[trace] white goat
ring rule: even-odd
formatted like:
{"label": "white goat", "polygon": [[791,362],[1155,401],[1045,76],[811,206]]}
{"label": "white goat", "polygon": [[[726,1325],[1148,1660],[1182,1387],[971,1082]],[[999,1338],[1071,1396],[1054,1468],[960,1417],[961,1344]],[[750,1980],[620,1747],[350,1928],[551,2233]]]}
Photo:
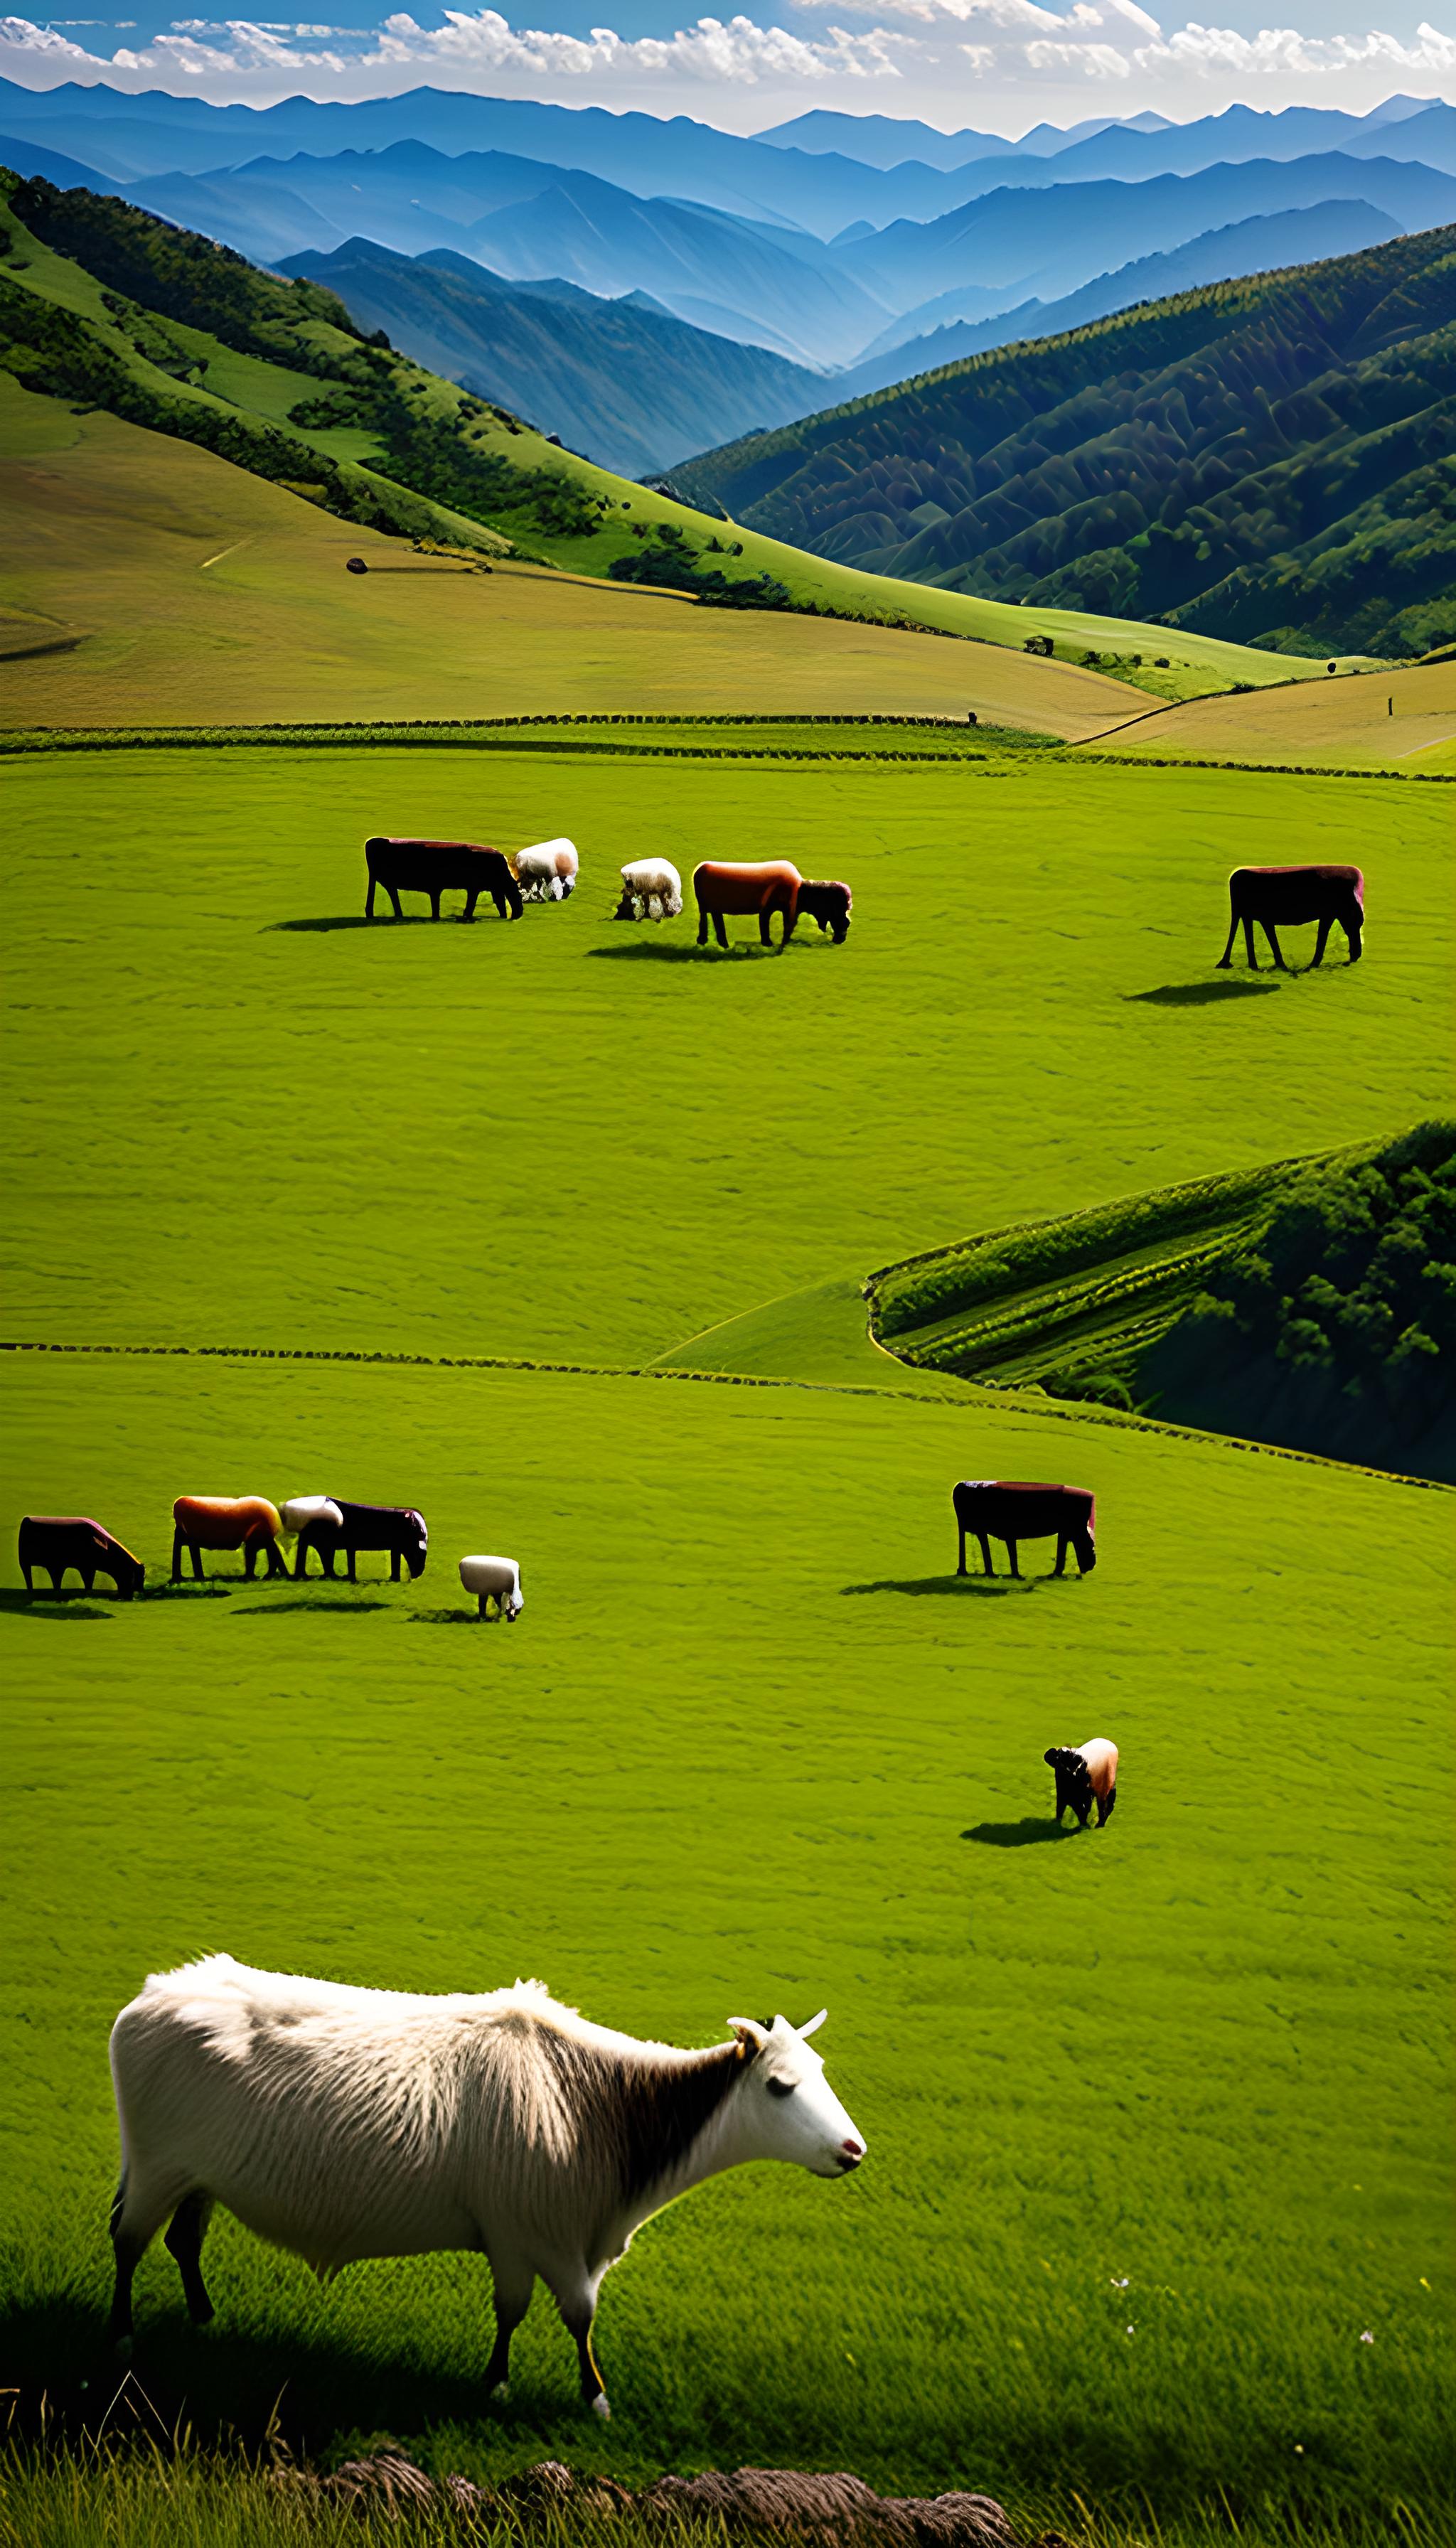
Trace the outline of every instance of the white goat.
{"label": "white goat", "polygon": [[682,881],[678,869],[666,859],[645,859],[622,865],[623,892],[616,917],[640,920],[645,917],[656,921],[681,915],[682,907]]}
{"label": "white goat", "polygon": [[460,1581],[466,1592],[478,1596],[480,1617],[488,1617],[488,1603],[494,1598],[499,1616],[512,1623],[523,1605],[518,1563],[509,1559],[488,1555],[464,1556],[459,1562]]}
{"label": "white goat", "polygon": [[562,900],[572,894],[578,879],[579,862],[577,850],[571,841],[563,837],[527,847],[515,854],[510,863],[524,901]]}
{"label": "white goat", "polygon": [[702,2180],[745,2161],[777,2158],[833,2180],[859,2166],[865,2149],[805,2039],[819,2026],[730,2019],[730,2042],[688,2051],[595,2027],[531,1981],[489,1995],[414,1996],[252,1970],[220,1954],[149,1980],[114,2024],[110,2054],[123,2141],[121,2182],[111,2218],[117,2276],[109,2333],[123,2350],[131,2345],[134,2269],[163,2221],[195,2322],[214,2315],[201,2272],[202,2239],[215,2202],[260,2235],[305,2257],[325,2281],[352,2260],[452,2250],[485,2251],[492,2271],[497,2332],[486,2383],[504,2387],[510,2338],[541,2275],[578,2346],[583,2398],[601,2415],[609,2412],[590,2339],[601,2280],[643,2222]]}

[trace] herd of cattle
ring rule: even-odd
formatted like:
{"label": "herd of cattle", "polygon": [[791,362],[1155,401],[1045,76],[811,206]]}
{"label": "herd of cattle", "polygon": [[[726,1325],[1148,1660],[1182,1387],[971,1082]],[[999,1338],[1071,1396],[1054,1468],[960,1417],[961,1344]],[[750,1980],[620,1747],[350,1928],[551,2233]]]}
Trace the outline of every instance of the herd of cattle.
{"label": "herd of cattle", "polygon": [[[465,893],[464,921],[471,922],[482,896],[491,898],[500,919],[518,919],[527,900],[563,900],[572,894],[580,875],[575,844],[562,837],[507,855],[494,848],[456,841],[375,836],[365,843],[368,885],[364,916],[373,919],[377,886],[388,892],[396,920],[402,920],[401,892],[424,893],[436,921],[445,891]],[[1241,926],[1249,968],[1257,969],[1253,929],[1262,928],[1277,969],[1287,970],[1276,928],[1317,925],[1318,937],[1313,966],[1321,964],[1331,928],[1342,928],[1351,963],[1361,957],[1364,927],[1364,877],[1353,864],[1240,867],[1228,876],[1230,930],[1219,965],[1227,969]],[[691,883],[698,916],[697,945],[706,946],[710,924],[718,946],[726,950],[728,917],[757,918],[762,945],[771,945],[771,920],[779,916],[782,945],[790,941],[801,918],[811,920],[839,946],[848,935],[853,905],[852,889],[844,882],[804,879],[790,860],[775,859],[752,863],[702,862],[692,871]],[[660,922],[682,914],[683,898],[680,872],[670,860],[658,857],[629,862],[620,868],[621,888],[613,917],[619,920]]]}

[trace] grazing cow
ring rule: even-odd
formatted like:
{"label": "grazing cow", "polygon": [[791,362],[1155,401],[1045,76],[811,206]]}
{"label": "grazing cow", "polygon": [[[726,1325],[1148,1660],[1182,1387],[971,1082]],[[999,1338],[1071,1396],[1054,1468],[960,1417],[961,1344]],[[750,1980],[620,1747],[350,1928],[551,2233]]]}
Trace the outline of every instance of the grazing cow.
{"label": "grazing cow", "polygon": [[1095,1499],[1092,1493],[1057,1484],[985,1480],[959,1482],[952,1495],[959,1532],[958,1575],[966,1574],[965,1545],[968,1532],[979,1540],[985,1575],[993,1575],[989,1541],[995,1537],[1006,1545],[1012,1577],[1019,1578],[1018,1542],[1053,1536],[1058,1540],[1054,1575],[1063,1575],[1068,1548],[1075,1553],[1082,1576],[1095,1568]]}
{"label": "grazing cow", "polygon": [[1255,921],[1264,931],[1276,968],[1287,970],[1276,934],[1276,925],[1300,926],[1318,923],[1318,939],[1311,968],[1320,965],[1331,927],[1338,922],[1346,937],[1350,963],[1360,960],[1364,926],[1364,878],[1358,866],[1341,864],[1244,867],[1232,871],[1228,880],[1230,919],[1228,938],[1218,967],[1229,967],[1236,932],[1242,926],[1248,968],[1258,970],[1253,934]]}
{"label": "grazing cow", "polygon": [[1119,1756],[1117,1746],[1106,1738],[1096,1738],[1079,1747],[1053,1747],[1044,1754],[1045,1763],[1053,1769],[1055,1779],[1055,1819],[1059,1826],[1068,1805],[1075,1811],[1080,1828],[1085,1829],[1095,1801],[1099,1830],[1108,1822],[1115,1806]]}
{"label": "grazing cow", "polygon": [[523,1606],[518,1563],[489,1554],[463,1557],[459,1562],[460,1579],[464,1590],[478,1597],[479,1615],[483,1620],[489,1616],[489,1602],[495,1600],[498,1615],[512,1623]]}
{"label": "grazing cow", "polygon": [[579,860],[575,845],[563,837],[524,848],[515,854],[510,863],[524,901],[562,900],[570,896],[578,881]]}
{"label": "grazing cow", "polygon": [[264,1554],[268,1577],[286,1577],[287,1569],[278,1543],[283,1526],[279,1511],[268,1500],[258,1497],[233,1499],[182,1497],[173,1503],[174,1531],[171,1578],[174,1584],[182,1580],[184,1549],[190,1551],[195,1580],[204,1581],[202,1552],[243,1550],[245,1578],[253,1580],[257,1555]]}
{"label": "grazing cow", "polygon": [[675,865],[665,859],[643,859],[621,866],[622,893],[614,918],[626,920],[649,918],[656,921],[681,915],[682,907],[681,875]]}
{"label": "grazing cow", "polygon": [[697,945],[705,945],[710,918],[719,947],[728,947],[724,915],[757,915],[763,945],[771,945],[771,920],[775,911],[781,915],[783,944],[792,936],[800,878],[797,868],[786,859],[750,864],[703,862],[693,871],[692,884],[699,915]]}
{"label": "grazing cow", "polygon": [[500,919],[521,917],[522,897],[506,857],[495,849],[464,843],[375,836],[365,842],[369,882],[364,917],[373,919],[376,886],[382,886],[389,895],[396,920],[402,920],[401,890],[417,891],[428,895],[433,920],[439,920],[441,895],[448,890],[463,890],[467,898],[462,920],[471,923],[481,894],[490,895]]}
{"label": "grazing cow", "polygon": [[90,1594],[98,1572],[112,1578],[119,1597],[129,1600],[143,1585],[145,1568],[104,1527],[90,1517],[44,1517],[27,1515],[21,1520],[18,1538],[18,1555],[28,1593],[34,1596],[33,1571],[39,1570],[49,1576],[52,1592],[58,1595],[67,1567],[79,1573],[85,1593]]}
{"label": "grazing cow", "polygon": [[826,2082],[806,2027],[732,2019],[729,2043],[688,2051],[596,2027],[529,1981],[493,1994],[426,1997],[254,1971],[220,1954],[148,1981],[116,2021],[109,2048],[123,2143],[121,2181],[111,2220],[117,2273],[109,2335],[124,2350],[132,2339],[131,2288],[136,2263],[163,2221],[194,2321],[214,2315],[200,2270],[204,2230],[216,2202],[260,2235],[305,2257],[324,2279],[356,2259],[455,2250],[485,2252],[492,2272],[497,2332],[486,2384],[504,2389],[510,2341],[541,2276],[577,2343],[583,2399],[602,2416],[609,2412],[591,2335],[601,2280],[643,2223],[692,2186],[743,2161],[777,2158],[834,2180],[860,2165],[865,2145]]}
{"label": "grazing cow", "polygon": [[[358,1551],[389,1553],[392,1583],[400,1583],[402,1559],[408,1565],[411,1579],[417,1579],[425,1569],[428,1528],[415,1508],[378,1506],[329,1498],[317,1500],[318,1507],[299,1530],[295,1574],[297,1581],[306,1578],[309,1550],[317,1551],[323,1576],[333,1579],[335,1557],[345,1555],[348,1583],[356,1583],[356,1558]],[[298,1504],[313,1503],[315,1499],[299,1499]]]}
{"label": "grazing cow", "polygon": [[806,917],[817,921],[821,933],[830,935],[836,945],[842,944],[848,935],[853,899],[850,887],[842,882],[800,880],[793,921]]}

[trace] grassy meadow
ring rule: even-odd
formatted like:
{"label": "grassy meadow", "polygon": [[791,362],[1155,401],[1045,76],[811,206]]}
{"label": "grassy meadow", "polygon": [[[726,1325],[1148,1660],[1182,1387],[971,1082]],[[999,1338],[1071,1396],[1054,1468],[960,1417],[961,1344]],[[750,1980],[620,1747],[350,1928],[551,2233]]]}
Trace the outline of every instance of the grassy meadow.
{"label": "grassy meadow", "polygon": [[[9,1796],[0,1883],[0,2375],[82,2414],[116,2387],[100,2346],[115,2151],[105,2034],[143,1973],[203,1951],[405,1988],[488,1987],[530,1972],[607,2024],[706,2044],[731,2012],[830,2010],[821,2048],[870,2156],[844,2187],[765,2169],[726,2177],[651,2226],[606,2283],[598,2332],[614,2421],[580,2414],[565,2337],[537,2295],[503,2410],[484,2408],[488,2276],[467,2256],[356,2268],[329,2289],[221,2220],[209,2247],[219,2320],[194,2337],[160,2247],[139,2277],[137,2375],[161,2414],[327,2447],[388,2428],[432,2466],[488,2476],[551,2454],[621,2477],[739,2462],[852,2469],[887,2490],[984,2487],[1024,2518],[1076,2523],[1076,2501],[1191,2544],[1226,2503],[1252,2539],[1439,2518],[1449,2472],[1449,1765],[1443,1492],[906,1370],[868,1344],[858,1286],[873,1267],[971,1232],[1384,1134],[1449,1105],[1452,887],[1447,791],[1387,781],[1100,765],[1029,750],[856,763],[884,730],[841,728],[804,763],[390,746],[53,752],[9,761],[6,1341],[0,1373],[6,1446],[0,1587]],[[323,1491],[419,1503],[432,1541],[418,1585],[248,1586],[165,1590],[174,1495]],[[616,866],[651,848],[677,860],[779,854],[855,887],[850,940],[697,954],[691,923],[614,925]],[[514,925],[363,924],[362,837],[374,830],[578,841],[580,891]],[[1368,959],[1276,981],[1218,974],[1231,864],[1299,855],[1357,858],[1368,875]],[[956,1582],[951,1484],[988,1475],[1065,1477],[1098,1492],[1100,1566],[1087,1581]],[[25,1510],[96,1512],[148,1563],[144,1597],[24,1601],[12,1549]],[[1098,1732],[1123,1747],[1121,1810],[1103,1835],[1053,1834],[1044,1749]],[[475,1623],[454,1560],[482,1545],[519,1556],[527,1607],[511,1631]]]}

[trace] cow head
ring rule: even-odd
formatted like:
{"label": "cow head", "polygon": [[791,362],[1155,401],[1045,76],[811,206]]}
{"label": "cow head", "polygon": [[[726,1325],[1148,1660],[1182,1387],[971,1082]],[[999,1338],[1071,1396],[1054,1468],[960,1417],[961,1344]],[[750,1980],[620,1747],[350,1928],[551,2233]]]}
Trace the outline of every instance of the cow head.
{"label": "cow head", "polygon": [[1090,1812],[1094,1801],[1090,1774],[1080,1751],[1066,1747],[1052,1747],[1044,1754],[1045,1765],[1051,1767],[1056,1776],[1058,1806],[1064,1801],[1070,1803],[1082,1820]]}
{"label": "cow head", "polygon": [[751,2155],[800,2165],[822,2178],[838,2178],[859,2166],[865,2147],[847,2113],[824,2079],[822,2058],[810,2049],[807,2040],[824,2021],[823,2011],[797,2030],[781,2015],[763,2023],[745,2019],[729,2019],[730,2030],[738,2037],[747,2067],[742,2090],[743,2120]]}
{"label": "cow head", "polygon": [[1093,1571],[1097,1563],[1093,1522],[1090,1518],[1071,1534],[1070,1542],[1081,1576]]}
{"label": "cow head", "polygon": [[1363,901],[1361,890],[1357,887],[1351,891],[1348,903],[1340,917],[1347,941],[1348,956],[1351,962],[1358,961],[1362,954],[1364,919]]}
{"label": "cow head", "polygon": [[423,1573],[427,1551],[427,1528],[423,1517],[411,1507],[402,1516],[401,1551],[408,1565],[411,1579],[416,1579]]}
{"label": "cow head", "polygon": [[128,1551],[118,1546],[115,1559],[115,1581],[121,1597],[130,1598],[143,1588],[146,1568]]}
{"label": "cow head", "polygon": [[797,895],[797,907],[800,912],[816,920],[822,932],[830,934],[835,944],[842,944],[848,935],[852,906],[852,890],[842,882],[820,881],[801,881]]}

